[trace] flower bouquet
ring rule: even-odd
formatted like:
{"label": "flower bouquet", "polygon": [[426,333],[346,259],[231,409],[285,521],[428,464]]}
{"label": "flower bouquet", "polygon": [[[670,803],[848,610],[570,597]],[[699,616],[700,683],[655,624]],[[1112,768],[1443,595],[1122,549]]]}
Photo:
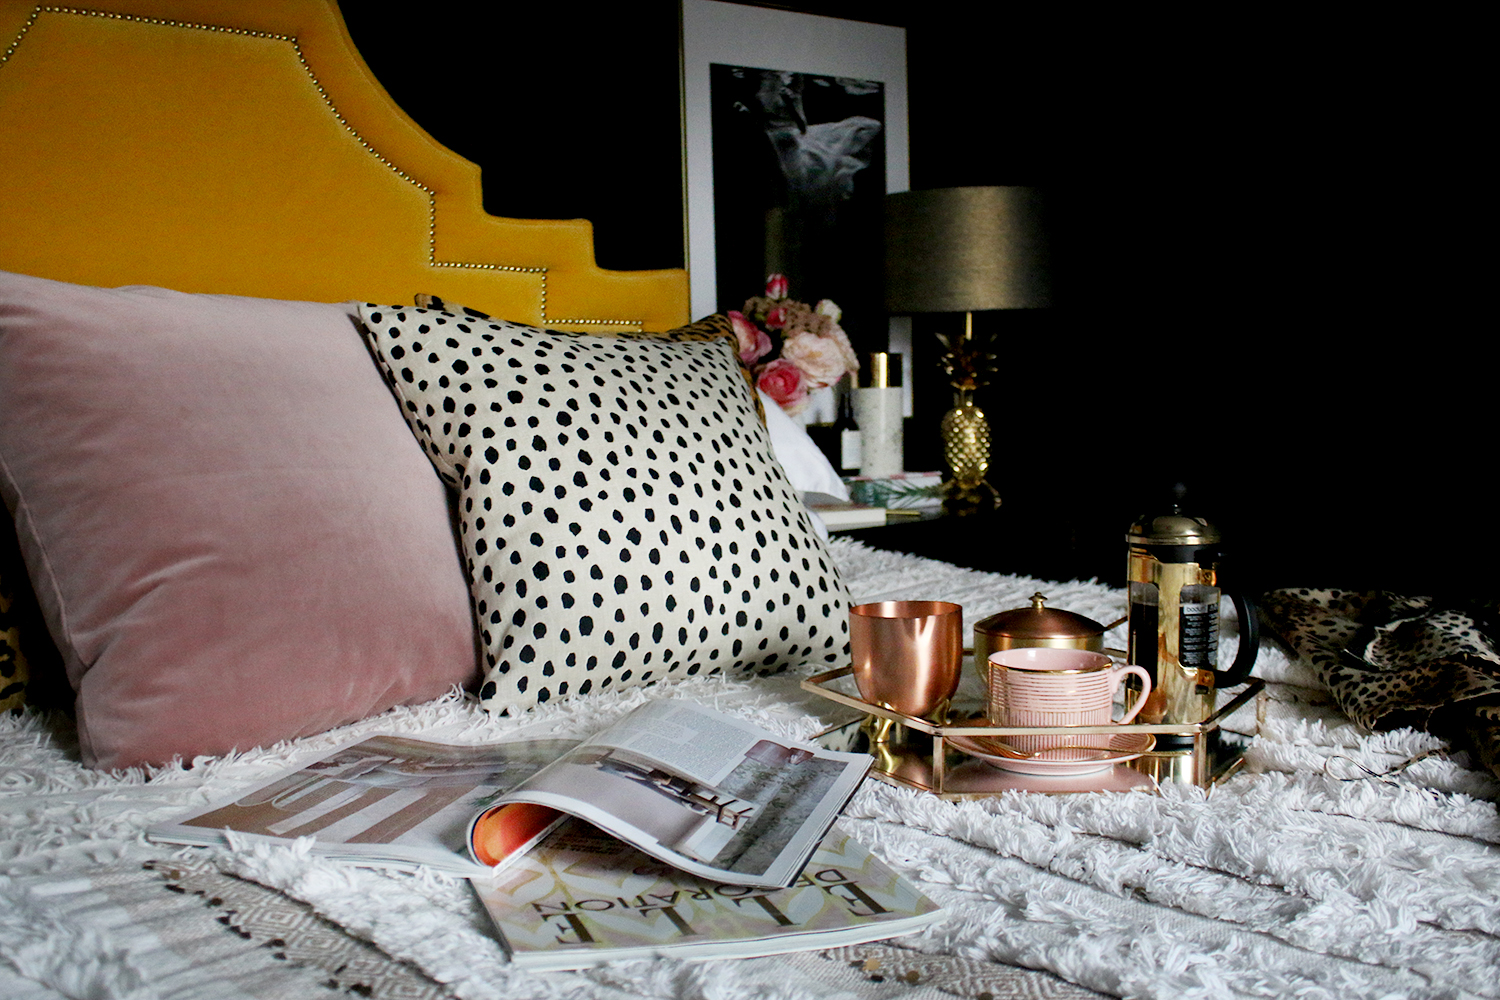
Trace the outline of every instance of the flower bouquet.
{"label": "flower bouquet", "polygon": [[833,301],[825,299],[812,306],[788,298],[788,282],[783,274],[771,274],[766,281],[765,294],[746,300],[742,311],[728,311],[737,338],[740,356],[755,374],[757,387],[793,416],[805,409],[813,391],[836,384],[845,374],[857,371],[858,359],[843,329],[838,324],[842,312]]}

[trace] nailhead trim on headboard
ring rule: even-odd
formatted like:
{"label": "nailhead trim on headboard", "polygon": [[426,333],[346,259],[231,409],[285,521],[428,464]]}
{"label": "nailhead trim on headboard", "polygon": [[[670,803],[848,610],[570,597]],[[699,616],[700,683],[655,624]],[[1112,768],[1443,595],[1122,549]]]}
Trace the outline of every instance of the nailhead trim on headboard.
{"label": "nailhead trim on headboard", "polygon": [[333,102],[306,59],[296,37],[287,35],[234,27],[187,22],[66,6],[38,5],[0,59],[0,68],[6,64],[41,14],[54,13],[128,21],[171,27],[277,40],[290,44],[321,98],[334,117],[362,147],[398,177],[422,191],[428,198],[428,260],[431,267],[489,270],[539,274],[540,278],[540,314],[544,323],[599,326],[625,327],[640,331],[644,325],[641,319],[623,319],[549,318],[547,314],[547,294],[548,270],[545,266],[528,266],[439,260],[436,255],[436,195],[433,190],[408,174],[371,145],[344,117]]}

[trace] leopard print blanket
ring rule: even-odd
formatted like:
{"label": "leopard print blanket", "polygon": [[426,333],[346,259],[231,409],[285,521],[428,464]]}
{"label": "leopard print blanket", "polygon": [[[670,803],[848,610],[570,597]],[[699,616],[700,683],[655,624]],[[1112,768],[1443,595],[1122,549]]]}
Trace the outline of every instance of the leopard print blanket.
{"label": "leopard print blanket", "polygon": [[1357,724],[1368,729],[1410,726],[1431,732],[1470,752],[1477,762],[1500,775],[1500,601],[1449,601],[1381,592],[1287,589],[1266,594],[1261,609],[1266,623],[1311,664],[1341,710]]}

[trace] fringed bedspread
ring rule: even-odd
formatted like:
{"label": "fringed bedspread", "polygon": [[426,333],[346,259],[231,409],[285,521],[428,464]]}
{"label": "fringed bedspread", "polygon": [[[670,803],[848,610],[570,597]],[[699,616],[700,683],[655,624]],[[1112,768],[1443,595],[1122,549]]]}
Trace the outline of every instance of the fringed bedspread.
{"label": "fringed bedspread", "polygon": [[[102,774],[81,769],[67,719],[27,713],[0,718],[0,996],[25,1000],[65,997],[232,997],[689,998],[1086,997],[1092,992],[1135,997],[1500,997],[1500,783],[1438,739],[1415,730],[1363,733],[1338,712],[1314,669],[1267,640],[1257,666],[1271,699],[1243,770],[1208,794],[1195,789],[1054,796],[1020,794],[956,803],[868,780],[840,823],[948,908],[948,918],[928,930],[890,943],[768,959],[634,962],[577,973],[531,974],[510,969],[462,881],[349,868],[288,848],[174,849],[146,842],[143,829],[266,778],[287,765],[361,734],[394,731],[476,742],[521,734],[584,736],[644,699],[669,696],[697,699],[803,739],[847,717],[839,707],[801,691],[796,675],[751,682],[706,679],[547,706],[518,720],[496,719],[458,695],[295,743],[158,771]],[[1050,604],[1108,622],[1124,613],[1124,595],[1093,582],[1058,583],[969,571],[836,539],[832,547],[856,600],[908,598],[958,601],[969,624],[1045,590]],[[1228,728],[1248,734],[1257,726],[1247,709]]]}

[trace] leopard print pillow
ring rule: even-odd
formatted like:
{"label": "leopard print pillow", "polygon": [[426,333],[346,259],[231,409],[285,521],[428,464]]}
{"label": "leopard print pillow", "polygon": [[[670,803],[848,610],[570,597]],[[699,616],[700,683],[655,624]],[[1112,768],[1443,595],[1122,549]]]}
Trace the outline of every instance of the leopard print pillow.
{"label": "leopard print pillow", "polygon": [[64,708],[72,703],[60,654],[51,639],[19,549],[12,519],[0,510],[0,711],[18,710],[27,704],[42,708]]}
{"label": "leopard print pillow", "polygon": [[26,703],[26,690],[30,676],[29,663],[21,647],[21,629],[11,620],[15,597],[5,585],[5,580],[0,577],[0,711],[17,710]]}
{"label": "leopard print pillow", "polygon": [[460,536],[487,664],[480,699],[489,710],[510,714],[556,698],[702,673],[768,674],[806,663],[840,663],[847,654],[847,592],[830,557],[777,461],[741,373],[734,340],[606,337],[550,331],[448,311],[371,304],[359,307],[367,339],[414,432],[442,478],[459,492]]}

